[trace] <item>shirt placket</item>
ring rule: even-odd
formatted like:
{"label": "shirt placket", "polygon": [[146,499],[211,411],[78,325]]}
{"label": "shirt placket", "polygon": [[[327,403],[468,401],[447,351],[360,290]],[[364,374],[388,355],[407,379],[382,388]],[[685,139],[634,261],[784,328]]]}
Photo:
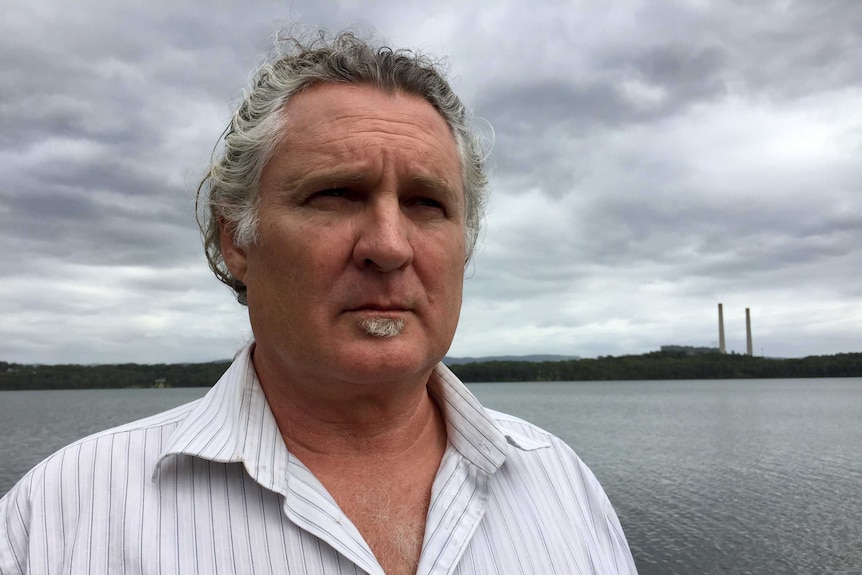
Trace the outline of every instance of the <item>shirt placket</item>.
{"label": "shirt placket", "polygon": [[419,565],[417,571],[417,575],[441,575],[453,573],[478,526],[481,522],[485,512],[488,496],[489,475],[471,463],[450,445],[439,470],[432,492],[432,498],[426,523],[425,539]]}

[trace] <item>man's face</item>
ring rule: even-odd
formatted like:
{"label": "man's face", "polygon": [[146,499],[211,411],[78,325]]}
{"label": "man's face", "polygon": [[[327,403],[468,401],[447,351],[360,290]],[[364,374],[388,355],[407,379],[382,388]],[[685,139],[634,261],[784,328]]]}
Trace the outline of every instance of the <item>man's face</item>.
{"label": "man's face", "polygon": [[[294,97],[284,109],[287,133],[261,175],[259,208],[259,242],[239,249],[223,233],[223,253],[232,273],[247,285],[249,313],[256,341],[255,361],[282,374],[358,382],[390,381],[421,375],[443,357],[453,338],[460,312],[465,256],[465,204],[460,163],[453,136],[441,116],[423,99],[399,93],[389,94],[368,86],[321,84]],[[404,326],[396,337],[369,335],[365,326],[375,320],[401,320]]]}

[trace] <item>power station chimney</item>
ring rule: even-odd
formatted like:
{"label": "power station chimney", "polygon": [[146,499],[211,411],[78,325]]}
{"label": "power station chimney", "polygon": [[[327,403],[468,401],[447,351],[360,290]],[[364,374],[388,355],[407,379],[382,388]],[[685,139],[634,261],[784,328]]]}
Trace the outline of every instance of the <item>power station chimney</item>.
{"label": "power station chimney", "polygon": [[750,309],[746,307],[746,326],[747,348],[747,356],[753,356],[752,334],[751,330],[751,326]]}
{"label": "power station chimney", "polygon": [[719,334],[719,352],[723,354],[726,353],[725,338],[724,328],[723,313],[723,307],[722,303],[718,303],[718,312]]}

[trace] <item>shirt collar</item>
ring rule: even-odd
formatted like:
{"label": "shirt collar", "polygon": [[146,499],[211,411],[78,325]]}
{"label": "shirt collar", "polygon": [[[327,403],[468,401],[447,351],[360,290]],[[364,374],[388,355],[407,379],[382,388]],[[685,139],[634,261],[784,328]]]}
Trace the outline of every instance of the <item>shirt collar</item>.
{"label": "shirt collar", "polygon": [[277,492],[283,492],[287,474],[289,454],[259,382],[251,358],[253,343],[242,349],[228,369],[214,386],[197,404],[174,432],[162,452],[153,475],[157,477],[159,469],[168,456],[183,454],[221,463],[242,462],[247,471],[260,485]]}
{"label": "shirt collar", "polygon": [[448,367],[441,363],[436,366],[427,388],[442,410],[447,427],[448,440],[465,458],[487,473],[492,474],[504,464],[509,446],[525,451],[529,451],[550,446],[547,442],[533,439],[501,427],[475,397]]}
{"label": "shirt collar", "polygon": [[[197,404],[173,433],[161,454],[153,474],[154,480],[158,475],[160,467],[168,456],[185,454],[216,462],[242,462],[249,474],[261,485],[276,492],[283,492],[287,478],[290,455],[284,443],[257,377],[251,358],[253,343],[242,349],[228,369],[214,386]],[[470,462],[487,473],[493,474],[505,461],[509,446],[526,451],[546,447],[550,444],[502,428],[459,379],[441,362],[436,366],[428,383],[428,389],[440,407],[446,422],[449,443]]]}

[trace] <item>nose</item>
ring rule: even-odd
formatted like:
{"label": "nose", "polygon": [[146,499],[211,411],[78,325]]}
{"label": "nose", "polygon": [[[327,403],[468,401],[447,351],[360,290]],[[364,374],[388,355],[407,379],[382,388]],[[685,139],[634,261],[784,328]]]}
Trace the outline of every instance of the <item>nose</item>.
{"label": "nose", "polygon": [[411,242],[411,223],[401,208],[400,202],[397,197],[386,197],[366,205],[359,223],[358,237],[353,252],[354,263],[362,269],[370,269],[382,272],[389,272],[405,268],[413,261],[413,248]]}

